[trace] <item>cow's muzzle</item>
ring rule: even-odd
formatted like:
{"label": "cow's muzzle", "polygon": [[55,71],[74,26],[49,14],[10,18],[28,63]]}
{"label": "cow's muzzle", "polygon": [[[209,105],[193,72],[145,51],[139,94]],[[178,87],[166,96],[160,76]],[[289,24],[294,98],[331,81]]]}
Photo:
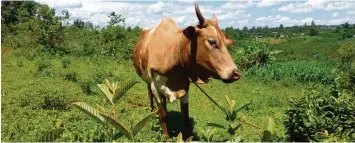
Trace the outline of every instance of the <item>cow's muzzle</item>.
{"label": "cow's muzzle", "polygon": [[240,79],[241,76],[240,71],[241,70],[235,69],[229,74],[228,78],[224,79],[222,78],[221,80],[225,83],[231,83]]}

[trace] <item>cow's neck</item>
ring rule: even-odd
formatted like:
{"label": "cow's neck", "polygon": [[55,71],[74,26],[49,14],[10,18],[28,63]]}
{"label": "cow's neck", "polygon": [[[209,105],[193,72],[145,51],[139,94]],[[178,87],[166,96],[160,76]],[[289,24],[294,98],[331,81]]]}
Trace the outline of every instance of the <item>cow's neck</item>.
{"label": "cow's neck", "polygon": [[181,40],[179,35],[180,42],[180,46],[178,46],[179,53],[180,53],[178,58],[179,62],[178,67],[184,70],[181,71],[184,72],[185,77],[188,78],[188,77],[193,80],[196,80],[194,74],[195,76],[195,71],[194,67],[196,66],[196,59],[197,45],[196,36],[194,35],[188,38],[186,34],[179,33],[182,35]]}

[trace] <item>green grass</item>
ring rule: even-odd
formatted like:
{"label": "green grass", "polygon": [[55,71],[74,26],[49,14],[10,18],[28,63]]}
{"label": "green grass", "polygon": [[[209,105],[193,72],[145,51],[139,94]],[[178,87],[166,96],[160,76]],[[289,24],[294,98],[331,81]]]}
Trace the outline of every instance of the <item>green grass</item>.
{"label": "green grass", "polygon": [[[77,109],[73,108],[67,108],[64,104],[74,101],[81,101],[93,105],[106,102],[104,95],[101,94],[96,84],[101,83],[103,79],[107,78],[111,80],[120,82],[132,79],[139,79],[130,63],[121,63],[115,60],[66,57],[71,63],[64,69],[61,59],[55,58],[51,59],[47,57],[47,66],[39,71],[38,67],[43,59],[37,59],[30,61],[21,56],[16,56],[12,54],[2,56],[2,100],[1,104],[2,108],[2,141],[36,141],[45,133],[53,129],[62,123],[66,129],[59,141],[112,141],[114,137],[119,137],[117,141],[129,141],[117,131],[103,127]],[[219,102],[224,103],[224,96],[225,94],[236,101],[238,107],[250,102],[254,102],[247,110],[242,112],[248,122],[261,126],[263,120],[266,115],[275,118],[277,139],[279,141],[284,141],[286,135],[283,123],[286,117],[285,111],[288,107],[287,100],[292,97],[300,97],[302,88],[303,90],[307,86],[299,84],[290,87],[285,87],[282,83],[272,82],[266,84],[260,81],[250,79],[244,76],[240,81],[230,84],[225,84],[217,80],[213,80],[208,84],[201,86],[211,96]],[[204,95],[193,85],[191,85],[190,92],[190,117],[193,122],[195,135],[194,140],[199,139],[199,128],[207,129],[207,123],[227,124],[225,117],[221,111]],[[139,119],[150,111],[149,101],[147,95],[146,86],[142,81],[129,91],[118,108],[119,117],[127,121],[133,113]],[[179,102],[168,103],[168,124],[169,130],[172,136],[177,136],[178,132],[181,132],[182,120],[180,113]],[[138,141],[161,141],[161,131],[158,118],[151,122],[136,136]],[[247,141],[258,141],[260,130],[246,125],[236,133]],[[225,130],[217,129],[212,141],[225,141],[229,135]],[[66,76],[70,73],[76,73],[71,76]],[[74,76],[76,80],[72,80]]]}
{"label": "green grass", "polygon": [[305,60],[322,61],[320,62],[327,61],[336,61],[338,55],[336,51],[340,46],[339,41],[335,38],[327,38],[315,36],[314,37],[306,36],[298,36],[287,40],[287,41],[276,44],[271,45],[271,48],[274,49],[282,50],[285,52],[281,54],[277,56],[277,57],[279,61],[300,60]]}

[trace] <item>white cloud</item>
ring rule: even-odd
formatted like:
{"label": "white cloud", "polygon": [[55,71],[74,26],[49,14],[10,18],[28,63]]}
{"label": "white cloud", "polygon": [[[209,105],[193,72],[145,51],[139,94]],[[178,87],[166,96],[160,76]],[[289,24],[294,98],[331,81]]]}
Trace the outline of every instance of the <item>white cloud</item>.
{"label": "white cloud", "polygon": [[271,25],[271,26],[275,26],[279,24],[283,24],[296,25],[307,23],[311,23],[312,20],[314,20],[313,18],[309,17],[302,19],[293,19],[289,17],[285,16],[278,15],[276,16],[265,16],[254,19],[256,20],[254,21],[260,24],[264,24],[267,23]]}
{"label": "white cloud", "polygon": [[156,3],[148,6],[147,12],[153,14],[157,14],[161,13],[165,11],[167,11],[167,10],[170,6],[168,4],[161,1],[159,1]]}
{"label": "white cloud", "polygon": [[281,11],[293,13],[305,13],[310,12],[312,11],[312,7],[311,6],[300,3],[295,3],[297,4],[291,3],[290,4],[282,6],[279,9],[278,7],[278,11]]}
{"label": "white cloud", "polygon": [[337,17],[339,14],[339,12],[334,12],[333,14],[332,12],[332,17]]}
{"label": "white cloud", "polygon": [[256,6],[259,7],[268,7],[277,5],[283,2],[284,1],[270,0],[261,0],[260,2],[256,3]]}
{"label": "white cloud", "polygon": [[355,2],[345,1],[340,1],[336,2],[331,2],[326,5],[325,9],[326,11],[337,10],[343,10],[350,9],[354,9],[355,5]]}
{"label": "white cloud", "polygon": [[308,0],[308,1],[304,3],[304,5],[309,6],[316,9],[323,9],[324,7],[324,5],[326,1],[324,0]]}
{"label": "white cloud", "polygon": [[182,3],[189,3],[187,4],[192,3],[193,3],[197,0],[172,0],[175,1]]}
{"label": "white cloud", "polygon": [[187,17],[188,16],[181,16],[179,17],[173,18],[178,24],[180,23],[184,23],[187,21],[185,21]]}
{"label": "white cloud", "polygon": [[246,9],[254,5],[254,2],[252,0],[244,1],[233,1],[231,0],[222,5],[221,6],[222,9]]}
{"label": "white cloud", "polygon": [[[279,26],[281,23],[285,25],[302,25],[305,23],[310,23],[313,19],[318,24],[332,24],[347,21],[351,22],[351,20],[355,18],[351,18],[355,13],[355,1],[336,1],[318,0],[296,1],[288,2],[284,0],[232,0],[223,2],[221,5],[214,5],[209,2],[201,2],[199,6],[201,11],[205,18],[211,18],[214,13],[217,17],[221,28],[228,26],[241,27],[246,25],[248,27],[260,25]],[[36,0],[36,1],[50,6],[56,9],[56,14],[61,16],[61,10],[68,10],[71,15],[69,22],[78,19],[85,21],[90,21],[97,25],[104,26],[108,23],[109,19],[107,15],[113,11],[123,16],[126,20],[126,26],[135,26],[137,25],[143,28],[154,26],[160,22],[164,18],[169,17],[173,18],[178,25],[182,28],[186,26],[195,25],[198,21],[195,14],[193,0],[167,0],[144,2],[134,2],[94,0],[96,1],[78,0],[73,1],[67,0]],[[335,11],[327,15],[321,20],[316,20],[311,17],[319,17],[313,13],[307,14],[315,10],[330,11]],[[297,13],[297,18],[295,18],[296,14],[267,16],[262,10],[258,10],[261,8],[276,12],[284,12]],[[256,15],[262,14],[258,17],[253,17],[250,13],[252,10]]]}
{"label": "white cloud", "polygon": [[73,0],[74,1],[62,0],[58,0],[54,2],[53,5],[54,8],[80,8],[82,7],[82,3],[81,1],[77,1]]}
{"label": "white cloud", "polygon": [[244,11],[246,10],[238,10],[234,12],[228,12],[222,15],[218,16],[217,15],[218,20],[223,20],[221,21],[226,20],[231,20],[240,18],[251,17],[251,14],[248,14]]}
{"label": "white cloud", "polygon": [[287,5],[284,5],[278,8],[278,11],[281,11],[293,13],[306,13],[311,12],[314,10],[324,10],[326,11],[339,10],[354,9],[355,7],[355,2],[353,1],[335,1],[317,0],[309,0],[308,1],[301,3],[299,2],[295,3],[291,3]]}
{"label": "white cloud", "polygon": [[347,11],[346,14],[351,15],[355,15],[355,11]]}
{"label": "white cloud", "polygon": [[339,18],[341,19],[336,19],[328,20],[326,24],[331,25],[335,25],[342,24],[346,22],[354,23],[355,21],[353,18]]}

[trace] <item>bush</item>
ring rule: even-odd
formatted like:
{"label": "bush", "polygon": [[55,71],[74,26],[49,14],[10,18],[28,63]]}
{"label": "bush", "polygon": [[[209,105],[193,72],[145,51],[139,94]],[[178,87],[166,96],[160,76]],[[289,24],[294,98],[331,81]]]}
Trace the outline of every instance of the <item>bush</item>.
{"label": "bush", "polygon": [[355,46],[352,44],[348,44],[338,50],[340,54],[341,58],[341,62],[339,66],[339,69],[342,71],[343,75],[344,79],[343,77],[342,84],[343,88],[347,89],[353,92],[355,92]]}
{"label": "bush", "polygon": [[239,52],[236,53],[239,54],[234,57],[238,58],[236,60],[237,65],[241,68],[244,69],[248,69],[255,66],[258,67],[263,67],[265,64],[270,62],[275,59],[273,56],[275,54],[282,52],[277,50],[271,51],[268,43],[266,43],[254,41],[254,42],[244,44]]}
{"label": "bush", "polygon": [[285,123],[290,141],[354,141],[355,137],[355,96],[345,92],[338,89],[338,85],[334,84],[329,91],[320,91],[313,90],[308,94],[304,97],[300,99],[290,101],[291,105],[291,109],[287,111],[288,119]]}

